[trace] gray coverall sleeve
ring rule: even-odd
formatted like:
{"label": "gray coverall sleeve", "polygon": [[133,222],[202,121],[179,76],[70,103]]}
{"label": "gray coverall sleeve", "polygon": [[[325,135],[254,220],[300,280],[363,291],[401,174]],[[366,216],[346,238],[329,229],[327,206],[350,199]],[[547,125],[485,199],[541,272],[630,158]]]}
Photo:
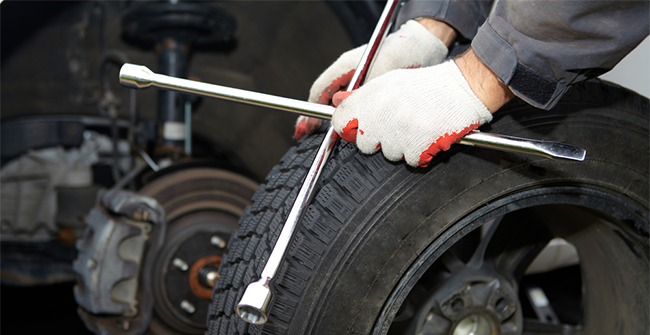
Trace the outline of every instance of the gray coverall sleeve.
{"label": "gray coverall sleeve", "polygon": [[473,51],[516,95],[535,107],[546,109],[552,108],[572,84],[600,75],[611,69],[626,55],[646,38],[650,32],[648,15],[649,1],[537,1],[499,0],[486,23],[481,26],[472,42]]}
{"label": "gray coverall sleeve", "polygon": [[397,29],[408,20],[420,17],[428,17],[442,21],[450,25],[464,38],[468,40],[473,39],[477,32],[478,28],[486,19],[492,6],[493,0],[482,1],[478,0],[413,0],[404,2],[397,16],[395,27]]}

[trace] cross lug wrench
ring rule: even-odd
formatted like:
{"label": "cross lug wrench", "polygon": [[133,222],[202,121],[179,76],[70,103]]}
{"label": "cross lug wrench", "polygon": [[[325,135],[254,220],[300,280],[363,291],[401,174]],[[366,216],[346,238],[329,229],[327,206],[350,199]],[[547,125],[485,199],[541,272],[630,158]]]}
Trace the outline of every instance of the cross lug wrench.
{"label": "cross lug wrench", "polygon": [[[141,89],[153,87],[226,100],[252,105],[260,106],[302,115],[324,119],[331,119],[335,107],[250,91],[173,77],[155,73],[145,66],[126,63],[122,67],[120,73],[120,82],[127,87]],[[557,142],[536,140],[476,131],[472,131],[460,140],[457,144],[508,151],[521,152],[545,157],[557,160],[584,161],[587,150],[566,144]]]}
{"label": "cross lug wrench", "polygon": [[[237,314],[248,323],[261,324],[267,322],[269,305],[272,299],[272,293],[269,284],[277,272],[295,231],[309,203],[316,183],[334,145],[338,139],[338,135],[330,127],[307,174],[274,247],[261,274],[260,279],[248,285],[237,307]],[[270,108],[307,116],[325,119],[331,119],[334,107],[244,90],[172,77],[154,73],[144,66],[132,64],[124,64],[119,74],[122,85],[139,89],[153,87],[227,100]],[[533,154],[557,160],[581,161],[585,159],[586,150],[562,143],[543,141],[472,131],[460,140],[458,144]],[[348,87],[348,91],[358,88],[362,82],[379,47],[390,26],[391,19],[396,10],[399,1],[388,1],[376,28]]]}
{"label": "cross lug wrench", "polygon": [[[189,80],[154,73],[145,66],[126,63],[122,67],[120,73],[120,82],[127,87],[142,89],[149,87],[153,87],[226,100],[252,105],[260,106],[302,115],[324,119],[331,119],[335,107],[293,99],[228,87]],[[536,140],[476,131],[472,131],[460,140],[457,144],[508,151],[521,152],[545,157],[557,160],[584,161],[587,150],[566,144],[557,142]]]}
{"label": "cross lug wrench", "polygon": [[[253,324],[262,324],[267,321],[272,294],[269,284],[279,269],[283,258],[294,234],[308,206],[317,182],[325,164],[339,136],[334,130],[332,126],[330,126],[302,185],[274,247],[262,272],[259,280],[248,285],[236,309],[239,316],[246,321]],[[399,0],[388,0],[376,27],[346,90],[351,91],[358,88],[362,83],[374,57],[379,49],[381,42],[389,30],[393,15],[396,11]]]}

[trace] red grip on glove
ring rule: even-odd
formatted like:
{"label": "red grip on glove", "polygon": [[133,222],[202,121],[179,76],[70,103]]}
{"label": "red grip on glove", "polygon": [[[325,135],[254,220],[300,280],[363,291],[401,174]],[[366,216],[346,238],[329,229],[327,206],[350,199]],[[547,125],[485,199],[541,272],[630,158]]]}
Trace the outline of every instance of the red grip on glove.
{"label": "red grip on glove", "polygon": [[[437,153],[449,150],[450,147],[471,131],[477,129],[480,125],[478,122],[462,129],[461,131],[452,133],[451,134],[447,133],[443,136],[439,138],[430,145],[428,149],[421,153],[418,165],[421,167],[426,167]],[[345,140],[352,143],[356,142],[357,132],[363,134],[363,130],[358,129],[358,119],[354,118],[348,122],[339,135]],[[336,107],[344,100],[354,92],[342,91],[337,93],[333,96],[332,101]],[[382,146],[379,143],[377,150]]]}
{"label": "red grip on glove", "polygon": [[352,70],[347,73],[342,75],[334,80],[332,82],[321,94],[321,95],[316,102],[320,104],[329,105],[334,95],[341,90],[348,86],[353,75],[355,70]]}
{"label": "red grip on glove", "polygon": [[466,127],[460,131],[451,134],[447,133],[432,143],[427,150],[423,151],[421,155],[418,163],[419,167],[426,167],[437,153],[441,151],[447,151],[451,146],[453,144],[457,142],[471,131],[476,129],[481,125],[477,123]]}
{"label": "red grip on glove", "polygon": [[352,91],[340,91],[336,93],[335,93],[333,97],[332,98],[332,102],[335,107],[338,107],[348,96],[352,94]]}
{"label": "red grip on glove", "polygon": [[[348,124],[344,127],[339,135],[345,140],[352,143],[356,142],[357,133],[358,127],[358,120],[355,118],[348,122]],[[332,98],[332,102],[336,108],[342,103],[343,99],[344,100],[354,92],[350,91],[340,91],[335,94]]]}
{"label": "red grip on glove", "polygon": [[322,125],[322,121],[320,119],[308,117],[301,119],[295,127],[294,132],[294,136],[296,140],[300,140],[303,136],[315,133],[318,128]]}
{"label": "red grip on glove", "polygon": [[[339,93],[346,93],[340,90],[348,86],[355,70],[352,70],[345,74],[344,74],[333,81],[321,94],[317,101],[317,103],[321,104],[338,106],[348,94],[338,100],[333,97]],[[306,135],[314,134],[322,124],[322,120],[315,118],[308,117],[300,120],[296,125],[294,131],[294,139],[299,140]]]}

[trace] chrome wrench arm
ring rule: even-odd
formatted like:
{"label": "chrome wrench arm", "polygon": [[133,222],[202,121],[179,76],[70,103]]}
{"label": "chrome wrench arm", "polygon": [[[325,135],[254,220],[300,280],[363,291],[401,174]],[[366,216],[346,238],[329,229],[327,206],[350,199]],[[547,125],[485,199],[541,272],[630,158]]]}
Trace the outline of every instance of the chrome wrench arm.
{"label": "chrome wrench arm", "polygon": [[262,324],[267,321],[272,293],[269,285],[277,272],[303,215],[308,206],[317,182],[332,149],[339,137],[330,127],[319,149],[288,215],[284,225],[258,280],[248,285],[237,306],[236,310],[239,316],[246,321],[253,324]]}
{"label": "chrome wrench arm", "polygon": [[155,73],[145,66],[126,63],[121,68],[119,76],[120,83],[127,87],[141,89],[153,87],[220,99],[232,101],[275,109],[307,116],[327,119],[331,119],[334,109],[334,107],[304,101],[245,90],[173,77]]}
{"label": "chrome wrench arm", "polygon": [[[294,234],[310,201],[317,182],[325,164],[337,140],[338,136],[330,126],[302,185],[285,223],[263,270],[259,280],[248,285],[236,309],[239,316],[246,321],[253,324],[264,324],[267,320],[268,310],[272,295],[269,285],[270,281],[274,278]],[[375,30],[348,86],[347,90],[352,91],[360,86],[382,41],[389,29],[393,15],[396,11],[399,0],[388,0]]]}
{"label": "chrome wrench arm", "polygon": [[475,130],[467,134],[456,143],[464,145],[518,152],[536,155],[556,160],[577,161],[583,161],[586,157],[586,150],[567,144],[549,141],[535,140],[510,136],[489,133],[485,133]]}
{"label": "chrome wrench arm", "polygon": [[[132,64],[123,64],[120,73],[120,81],[124,86],[140,89],[150,87],[154,87],[243,103],[260,106],[307,116],[325,119],[331,119],[335,107],[313,103],[304,101],[211,84],[157,74],[153,72],[144,66]],[[457,143],[465,145],[508,151],[522,152],[558,160],[566,160],[581,161],[585,159],[586,153],[584,149],[561,143],[520,138],[503,135],[473,131],[468,134]]]}

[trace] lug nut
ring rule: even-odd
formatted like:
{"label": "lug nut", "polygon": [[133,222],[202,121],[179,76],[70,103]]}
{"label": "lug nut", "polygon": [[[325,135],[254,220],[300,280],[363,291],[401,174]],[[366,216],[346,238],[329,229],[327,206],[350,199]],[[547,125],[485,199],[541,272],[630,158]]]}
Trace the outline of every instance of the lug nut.
{"label": "lug nut", "polygon": [[196,311],[195,307],[193,304],[186,300],[183,300],[180,305],[181,309],[182,309],[187,312],[187,313],[192,314]]}
{"label": "lug nut", "polygon": [[211,237],[210,243],[214,246],[221,249],[225,248],[226,244],[226,242],[224,239],[217,235],[215,235]]}
{"label": "lug nut", "polygon": [[220,275],[217,268],[214,266],[209,265],[199,269],[199,281],[203,286],[207,288],[211,288],[214,287],[215,280],[221,277],[220,276]]}
{"label": "lug nut", "polygon": [[206,274],[206,280],[208,284],[212,287],[213,287],[216,279],[219,278],[219,273],[216,271],[211,271]]}
{"label": "lug nut", "polygon": [[179,258],[175,258],[172,263],[175,268],[183,272],[187,271],[189,267],[187,263],[183,260]]}
{"label": "lug nut", "polygon": [[458,298],[456,298],[451,304],[451,309],[455,312],[457,312],[461,310],[464,306],[464,302],[462,299]]}
{"label": "lug nut", "polygon": [[495,309],[498,313],[502,313],[506,311],[508,309],[509,305],[509,303],[507,299],[503,297],[497,300],[495,304]]}

